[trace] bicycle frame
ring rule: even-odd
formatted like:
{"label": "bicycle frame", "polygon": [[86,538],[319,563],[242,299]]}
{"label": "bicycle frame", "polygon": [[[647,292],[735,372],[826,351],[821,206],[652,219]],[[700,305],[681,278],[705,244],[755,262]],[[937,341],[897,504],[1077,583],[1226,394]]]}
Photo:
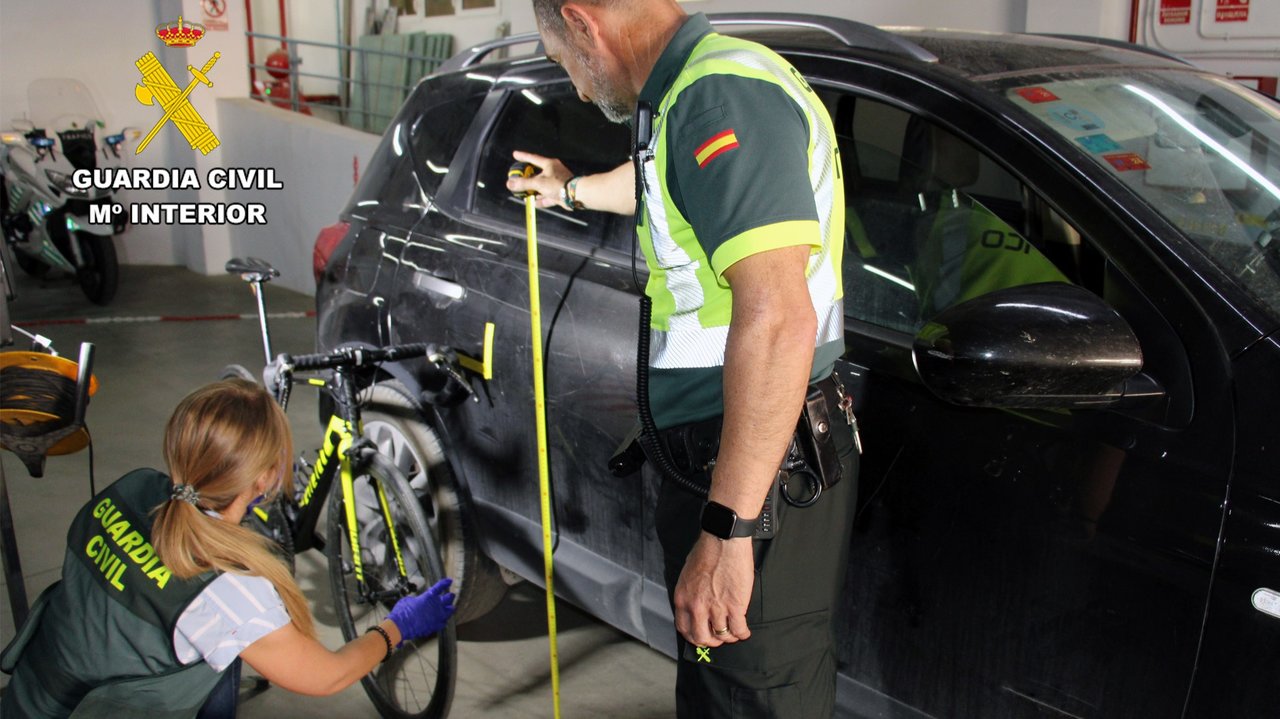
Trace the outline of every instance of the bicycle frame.
{"label": "bicycle frame", "polygon": [[[355,501],[355,479],[370,462],[369,455],[378,450],[364,437],[353,369],[364,364],[373,354],[382,353],[385,358],[428,356],[439,357],[428,345],[404,345],[368,350],[353,350],[351,354],[305,355],[293,358],[283,354],[273,360],[263,289],[265,284],[280,273],[263,261],[249,258],[232,260],[227,263],[227,271],[239,275],[252,286],[256,301],[264,353],[268,369],[276,372],[274,380],[267,379],[281,408],[287,409],[295,367],[304,370],[332,369],[329,378],[307,378],[307,383],[318,388],[334,400],[334,410],[326,427],[323,443],[299,496],[293,499],[298,511],[292,522],[287,511],[285,517],[294,552],[323,547],[324,543],[316,533],[319,516],[330,493],[335,479],[339,480],[357,590],[362,598],[373,601],[383,598],[373,596],[365,579]],[[407,580],[408,573],[393,515],[384,488],[375,482],[378,503],[388,530],[387,540],[392,550],[400,580]],[[257,517],[267,524],[269,516],[265,508],[254,508]],[[391,591],[414,589],[405,582]]]}
{"label": "bicycle frame", "polygon": [[[332,379],[308,378],[306,383],[319,388],[335,399],[335,410],[328,422],[323,441],[307,481],[297,499],[298,514],[292,529],[295,552],[324,546],[315,531],[321,510],[332,489],[335,478],[339,480],[356,581],[361,596],[370,600],[381,599],[372,596],[365,581],[356,513],[354,482],[365,450],[373,451],[372,444],[363,435],[359,407],[348,367],[334,367]],[[388,539],[393,551],[399,576],[405,580],[408,575],[390,506],[382,487],[377,485],[378,500],[388,532]],[[289,368],[280,379],[281,390],[277,392],[277,400],[286,410],[293,372]]]}

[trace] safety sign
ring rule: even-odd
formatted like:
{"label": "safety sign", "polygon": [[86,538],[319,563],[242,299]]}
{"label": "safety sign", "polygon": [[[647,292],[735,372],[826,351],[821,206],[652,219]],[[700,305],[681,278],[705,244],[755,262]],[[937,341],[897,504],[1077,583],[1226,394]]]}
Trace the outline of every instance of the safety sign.
{"label": "safety sign", "polygon": [[1247,22],[1249,18],[1249,0],[1217,0],[1217,6],[1215,16],[1215,21],[1220,23],[1225,22]]}
{"label": "safety sign", "polygon": [[1179,25],[1190,24],[1192,0],[1160,0],[1159,11],[1159,22],[1163,25]]}
{"label": "safety sign", "polygon": [[228,28],[228,23],[226,15],[227,5],[227,0],[201,0],[202,21],[208,31],[226,31]]}

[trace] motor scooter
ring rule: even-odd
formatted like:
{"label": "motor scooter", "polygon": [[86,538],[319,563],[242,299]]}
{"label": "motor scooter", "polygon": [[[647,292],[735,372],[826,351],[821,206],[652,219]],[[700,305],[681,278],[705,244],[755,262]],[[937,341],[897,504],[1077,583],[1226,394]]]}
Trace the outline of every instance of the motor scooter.
{"label": "motor scooter", "polygon": [[134,128],[99,137],[105,126],[86,86],[73,79],[38,79],[28,86],[28,118],[13,121],[13,128],[0,134],[0,227],[6,244],[18,266],[26,273],[38,277],[56,269],[73,275],[90,301],[106,305],[115,296],[119,280],[118,261],[113,237],[126,229],[127,215],[122,207],[116,212],[111,189],[77,187],[73,180],[74,171],[121,166],[121,146],[142,134]]}

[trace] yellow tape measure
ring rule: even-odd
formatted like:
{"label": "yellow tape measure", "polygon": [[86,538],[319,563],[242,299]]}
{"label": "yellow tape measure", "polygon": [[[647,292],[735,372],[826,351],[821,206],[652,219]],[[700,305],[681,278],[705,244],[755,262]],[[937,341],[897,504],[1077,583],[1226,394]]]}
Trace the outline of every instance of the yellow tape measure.
{"label": "yellow tape measure", "polygon": [[[553,578],[553,561],[551,527],[551,515],[543,363],[543,354],[536,224],[536,196],[528,193],[524,198],[526,214],[532,356],[540,501],[547,611],[554,717],[561,719],[555,600]],[[509,176],[529,177],[536,173],[536,168],[519,162],[510,169]]]}

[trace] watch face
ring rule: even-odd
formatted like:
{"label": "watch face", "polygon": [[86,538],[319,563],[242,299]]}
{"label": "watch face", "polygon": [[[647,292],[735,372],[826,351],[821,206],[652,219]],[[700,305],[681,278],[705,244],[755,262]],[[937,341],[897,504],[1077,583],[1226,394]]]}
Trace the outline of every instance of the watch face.
{"label": "watch face", "polygon": [[724,539],[730,538],[737,521],[736,514],[728,508],[714,502],[710,502],[705,505],[701,515],[701,528],[714,536]]}

